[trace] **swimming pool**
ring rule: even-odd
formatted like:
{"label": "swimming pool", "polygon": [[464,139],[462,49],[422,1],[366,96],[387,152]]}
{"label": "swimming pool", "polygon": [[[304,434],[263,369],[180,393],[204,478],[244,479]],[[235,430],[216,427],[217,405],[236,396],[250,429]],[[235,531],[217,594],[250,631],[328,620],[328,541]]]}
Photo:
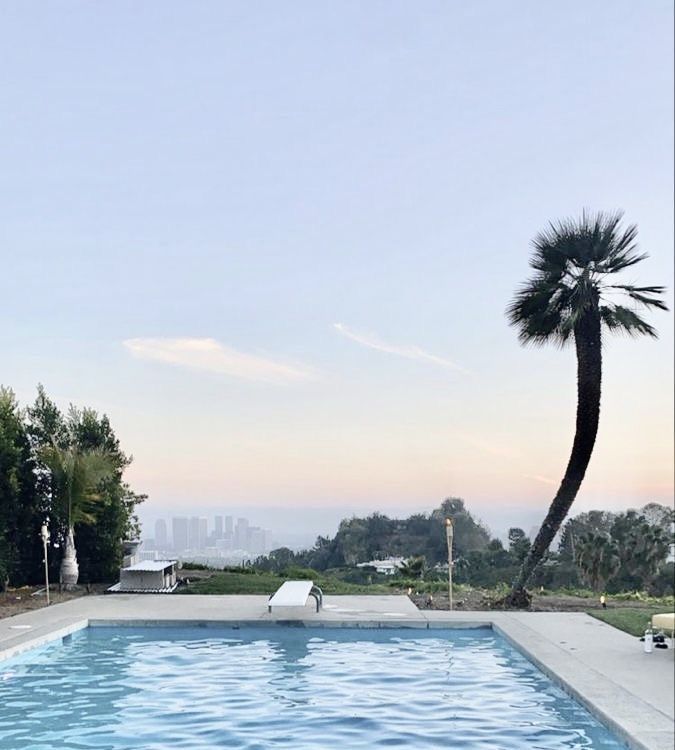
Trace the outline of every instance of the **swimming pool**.
{"label": "swimming pool", "polygon": [[89,627],[59,642],[0,663],[0,749],[5,750],[51,750],[61,748],[109,750],[242,749],[292,748],[298,750],[375,748],[481,750],[600,748],[625,747],[581,707],[490,628],[454,630],[310,628],[275,626],[242,628],[210,627]]}

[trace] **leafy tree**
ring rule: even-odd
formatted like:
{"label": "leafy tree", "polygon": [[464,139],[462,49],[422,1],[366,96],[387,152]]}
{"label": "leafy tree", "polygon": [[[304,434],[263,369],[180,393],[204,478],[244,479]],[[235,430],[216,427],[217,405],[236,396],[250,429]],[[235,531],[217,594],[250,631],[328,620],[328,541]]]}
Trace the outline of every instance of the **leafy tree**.
{"label": "leafy tree", "polygon": [[447,560],[447,547],[445,525],[445,518],[451,517],[453,521],[454,532],[453,537],[453,556],[459,557],[472,551],[486,548],[490,541],[490,535],[488,529],[467,510],[464,502],[461,498],[451,497],[444,500],[440,507],[432,512],[428,529],[429,541],[427,557],[436,562]]}
{"label": "leafy tree", "polygon": [[[30,442],[34,465],[36,487],[44,517],[48,517],[53,547],[63,549],[66,538],[68,526],[64,508],[52,501],[56,492],[53,486],[52,475],[49,469],[40,459],[40,451],[55,444],[62,448],[67,448],[70,443],[66,422],[60,410],[47,394],[43,386],[38,384],[36,400],[25,411],[26,431]],[[48,558],[50,580],[57,580],[59,575],[60,558],[59,554],[50,554]]]}
{"label": "leafy tree", "polygon": [[[295,554],[295,564],[319,570],[349,566],[391,556],[404,557],[424,557],[431,566],[447,561],[445,518],[452,515],[455,527],[454,554],[456,558],[471,551],[486,548],[490,538],[488,530],[467,511],[463,499],[449,498],[430,514],[418,513],[404,519],[393,519],[377,512],[364,518],[352,517],[341,522],[334,538],[318,537],[312,549]],[[267,570],[267,565],[259,558],[259,564]]]}
{"label": "leafy tree", "polygon": [[[38,535],[42,523],[48,519],[54,547],[63,547],[73,529],[78,539],[78,551],[84,579],[88,581],[109,580],[116,577],[122,560],[122,540],[140,535],[135,508],[145,497],[133,492],[123,478],[123,473],[132,461],[122,451],[108,419],[89,409],[78,410],[73,408],[64,416],[40,384],[35,402],[27,409],[21,411],[11,390],[0,388],[0,586],[9,580],[14,584],[36,583],[42,580],[42,545]],[[59,556],[51,554],[49,558],[52,579],[56,578]],[[103,463],[108,463],[108,470],[102,471]]]}
{"label": "leafy tree", "polygon": [[515,574],[517,563],[510,552],[503,547],[502,541],[494,537],[483,550],[471,550],[458,558],[454,566],[456,583],[467,583],[474,586],[485,586],[490,587],[507,581]]}
{"label": "leafy tree", "polygon": [[42,546],[38,536],[41,524],[44,518],[37,489],[30,444],[13,391],[0,386],[0,588],[4,588],[8,581],[16,585],[38,580],[41,572]]}
{"label": "leafy tree", "polygon": [[500,539],[494,538],[489,543],[485,552],[487,554],[489,566],[490,565],[497,568],[502,568],[507,566],[510,564],[511,560],[509,553],[504,547]]}
{"label": "leafy tree", "polygon": [[610,534],[614,522],[616,518],[616,513],[602,510],[590,510],[567,520],[564,525],[558,550],[563,560],[574,560],[575,554],[575,544],[581,537],[590,533],[597,533]]}
{"label": "leafy tree", "polygon": [[301,556],[305,565],[317,570],[325,570],[332,567],[337,567],[342,564],[341,560],[337,558],[335,542],[328,537],[318,536],[313,548],[301,554]]}
{"label": "leafy tree", "polygon": [[655,596],[675,596],[675,564],[672,562],[663,563],[654,577],[649,588],[649,593]]}
{"label": "leafy tree", "polygon": [[67,448],[71,441],[67,424],[62,413],[57,406],[48,396],[42,384],[38,384],[36,398],[33,404],[26,409],[27,419],[27,431],[34,451],[38,452],[41,448],[55,444],[60,447]]}
{"label": "leafy tree", "polygon": [[[123,453],[107,416],[99,416],[94,410],[70,408],[65,416],[49,398],[42,386],[38,386],[38,395],[32,406],[27,409],[27,430],[34,455],[39,458],[44,450],[60,449],[78,452],[99,451],[110,455],[113,472],[94,489],[100,500],[89,510],[95,519],[94,523],[76,524],[75,533],[82,581],[109,581],[115,579],[122,561],[122,540],[130,538],[138,538],[140,531],[135,508],[146,496],[135,493],[123,479],[123,473],[133,460]],[[40,496],[49,514],[53,540],[61,546],[67,541],[68,523],[66,510],[61,503],[52,501],[58,497],[59,488],[53,485],[53,474],[43,461],[37,460],[36,479]],[[52,565],[57,556],[51,556]]]}
{"label": "leafy tree", "polygon": [[615,587],[626,589],[639,589],[648,588],[665,561],[668,553],[670,537],[660,526],[650,524],[644,517],[633,510],[617,516],[612,528],[612,538],[616,544],[621,564]]}
{"label": "leafy tree", "polygon": [[369,556],[374,559],[386,556],[386,551],[392,537],[395,532],[394,523],[386,515],[376,512],[366,518],[366,537],[368,541]]}
{"label": "leafy tree", "polygon": [[[564,528],[559,557],[562,568],[572,556],[584,579],[589,582],[589,573],[584,567],[592,566],[593,561],[599,564],[599,556],[609,551],[599,543],[608,541],[619,561],[618,566],[604,580],[603,586],[610,592],[633,590],[647,590],[657,592],[667,592],[674,587],[669,582],[666,561],[669,543],[672,536],[669,521],[671,514],[670,508],[656,504],[649,504],[639,512],[632,509],[621,514],[595,510],[580,514],[567,521]],[[596,542],[597,549],[594,553],[586,547],[589,539]]]}
{"label": "leafy tree", "polygon": [[353,517],[341,522],[338,529],[339,547],[344,564],[350,565],[354,565],[360,562],[372,559],[367,532],[367,523],[365,519]]}
{"label": "leafy tree", "polygon": [[675,509],[655,502],[651,502],[642,507],[639,512],[650,525],[659,527],[667,534],[673,534],[673,524],[675,524]]}
{"label": "leafy tree", "polygon": [[286,547],[281,547],[270,552],[269,557],[274,572],[279,572],[287,568],[296,562],[296,557],[294,552]]}
{"label": "leafy tree", "polygon": [[617,547],[609,535],[603,533],[591,532],[579,538],[575,548],[575,554],[576,562],[582,572],[584,578],[594,591],[599,592],[605,589],[607,581],[619,570],[621,563]]}
{"label": "leafy tree", "polygon": [[364,518],[353,517],[342,521],[334,540],[318,539],[314,549],[303,554],[303,561],[319,570],[323,564],[332,567],[350,565],[391,556],[411,557],[424,556],[431,565],[448,560],[444,518],[452,516],[454,523],[454,555],[460,556],[471,550],[484,548],[489,541],[489,532],[466,509],[463,500],[456,498],[448,498],[429,515],[415,514],[406,519],[391,519],[384,515],[376,513]]}
{"label": "leafy tree", "polygon": [[[561,483],[537,536],[513,583],[507,603],[513,606],[526,606],[530,600],[525,587],[562,524],[578,492],[589,464],[597,435],[600,406],[602,367],[602,328],[635,336],[641,335],[656,336],[656,330],[635,311],[638,307],[667,309],[661,298],[664,287],[611,283],[614,275],[637,264],[647,256],[638,253],[636,246],[637,226],[621,229],[622,213],[590,215],[584,212],[580,220],[566,220],[554,223],[534,239],[534,253],[530,264],[536,273],[517,293],[507,311],[509,322],[517,328],[522,343],[540,345],[552,342],[562,347],[574,341],[577,360],[577,411],[575,436],[569,461]],[[627,295],[631,308],[615,302],[615,295],[621,293]]]}
{"label": "leafy tree", "polygon": [[509,548],[510,552],[517,562],[522,563],[528,553],[531,546],[531,543],[525,532],[521,528],[513,527],[508,530]]}

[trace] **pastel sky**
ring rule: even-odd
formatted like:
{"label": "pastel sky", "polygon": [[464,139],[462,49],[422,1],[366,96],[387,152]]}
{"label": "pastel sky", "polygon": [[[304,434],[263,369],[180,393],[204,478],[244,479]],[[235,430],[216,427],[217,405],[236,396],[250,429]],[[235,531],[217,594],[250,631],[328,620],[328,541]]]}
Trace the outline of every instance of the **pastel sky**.
{"label": "pastel sky", "polygon": [[[523,350],[503,313],[515,286],[527,277],[531,237],[551,219],[589,209],[625,209],[627,220],[639,224],[641,248],[651,255],[630,278],[673,287],[673,13],[671,0],[574,0],[570,2],[300,2],[4,2],[0,7],[0,288],[2,380],[26,403],[41,381],[59,404],[89,405],[109,414],[126,450],[136,458],[128,480],[151,496],[146,512],[239,506],[299,509],[429,510],[446,495],[459,495],[489,518],[494,509],[545,509],[566,464],[574,427],[575,363],[573,350]],[[597,447],[576,507],[626,507],[652,500],[673,502],[673,314],[652,315],[660,340],[606,340],[602,418]]]}

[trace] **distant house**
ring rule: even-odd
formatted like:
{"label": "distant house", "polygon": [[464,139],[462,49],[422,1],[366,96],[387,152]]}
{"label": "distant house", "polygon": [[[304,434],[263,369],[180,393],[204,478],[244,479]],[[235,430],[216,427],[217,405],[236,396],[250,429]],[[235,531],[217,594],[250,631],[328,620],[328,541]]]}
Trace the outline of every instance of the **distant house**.
{"label": "distant house", "polygon": [[383,560],[376,560],[357,564],[357,568],[363,568],[370,567],[375,569],[376,573],[387,575],[395,575],[405,563],[405,559],[401,557],[390,557]]}

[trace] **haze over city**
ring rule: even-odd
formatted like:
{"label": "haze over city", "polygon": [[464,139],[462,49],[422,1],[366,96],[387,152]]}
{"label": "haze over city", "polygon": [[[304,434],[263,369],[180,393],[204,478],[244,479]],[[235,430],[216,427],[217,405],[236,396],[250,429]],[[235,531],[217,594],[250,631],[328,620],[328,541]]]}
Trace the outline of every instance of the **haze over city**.
{"label": "haze over city", "polygon": [[[628,280],[671,285],[673,277],[672,4],[612,3],[521,3],[518,15],[506,4],[400,3],[307,3],[245,5],[164,3],[75,4],[76,14],[46,3],[37,17],[25,3],[4,6],[0,37],[8,77],[3,81],[0,198],[5,273],[1,277],[3,380],[28,404],[40,379],[60,406],[88,405],[108,414],[124,449],[135,456],[125,478],[149,499],[139,510],[148,525],[160,517],[231,515],[281,534],[333,533],[343,516],[379,510],[397,515],[430,510],[448,496],[459,496],[498,533],[515,523],[527,529],[542,518],[564,470],[574,432],[576,362],[573,350],[522,348],[503,313],[515,289],[527,277],[531,238],[552,219],[590,209],[625,209],[627,223],[638,223],[640,248],[651,255]],[[649,315],[660,340],[605,337],[602,416],[597,445],[574,509],[638,507],[650,501],[673,503],[673,314]]]}

